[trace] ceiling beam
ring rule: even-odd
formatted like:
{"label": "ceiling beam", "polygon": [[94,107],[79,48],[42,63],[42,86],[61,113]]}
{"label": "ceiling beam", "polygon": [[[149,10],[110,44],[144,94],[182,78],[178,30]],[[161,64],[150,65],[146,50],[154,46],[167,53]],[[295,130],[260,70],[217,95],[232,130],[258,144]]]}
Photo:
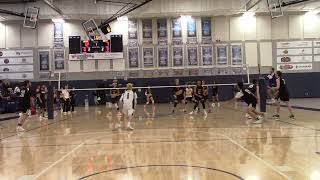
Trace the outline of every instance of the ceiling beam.
{"label": "ceiling beam", "polygon": [[49,0],[41,0],[50,7],[60,15],[64,18],[65,17],[66,17],[62,10],[55,5],[53,4],[54,3]]}

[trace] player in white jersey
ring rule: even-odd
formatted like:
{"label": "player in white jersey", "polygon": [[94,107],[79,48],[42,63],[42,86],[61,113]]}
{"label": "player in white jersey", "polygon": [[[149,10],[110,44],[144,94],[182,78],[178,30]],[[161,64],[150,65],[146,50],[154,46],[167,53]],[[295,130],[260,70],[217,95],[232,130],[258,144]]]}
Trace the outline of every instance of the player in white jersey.
{"label": "player in white jersey", "polygon": [[132,90],[133,86],[131,83],[127,84],[127,89],[122,95],[119,101],[123,103],[123,109],[124,119],[127,119],[128,122],[127,127],[128,130],[133,130],[133,128],[131,125],[131,123],[134,113],[135,110],[134,110],[137,103],[137,94]]}

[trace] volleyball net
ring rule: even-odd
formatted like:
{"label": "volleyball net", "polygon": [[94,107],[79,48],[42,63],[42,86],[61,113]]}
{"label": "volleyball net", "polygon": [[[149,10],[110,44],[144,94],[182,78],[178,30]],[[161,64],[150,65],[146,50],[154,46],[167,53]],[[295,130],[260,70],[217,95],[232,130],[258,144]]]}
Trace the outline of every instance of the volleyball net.
{"label": "volleyball net", "polygon": [[[197,81],[203,81],[206,83],[203,85],[208,87],[209,97],[212,96],[214,87],[218,87],[218,92],[221,100],[231,100],[234,96],[234,88],[237,82],[242,82],[245,84],[250,84],[250,74],[248,66],[245,65],[240,67],[228,66],[218,69],[212,69],[216,74],[196,76],[176,76],[156,78],[141,78],[119,77],[113,79],[97,81],[99,80],[74,81],[70,81],[64,78],[58,77],[58,91],[62,91],[62,89],[67,89],[74,92],[76,94],[77,104],[83,105],[88,104],[104,105],[111,102],[111,91],[116,90],[121,95],[126,89],[126,84],[130,83],[133,84],[133,90],[138,94],[138,103],[143,103],[147,100],[145,94],[147,89],[151,89],[154,98],[156,103],[168,103],[173,101],[173,89],[177,87],[183,88],[196,86]],[[68,77],[66,74],[64,77]]]}

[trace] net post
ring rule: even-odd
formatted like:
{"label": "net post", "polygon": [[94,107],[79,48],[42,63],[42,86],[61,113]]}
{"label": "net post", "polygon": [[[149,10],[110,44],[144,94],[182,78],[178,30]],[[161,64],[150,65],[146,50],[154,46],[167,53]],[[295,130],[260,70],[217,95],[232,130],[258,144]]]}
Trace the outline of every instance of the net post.
{"label": "net post", "polygon": [[262,112],[266,112],[266,107],[267,103],[266,105],[267,95],[267,87],[265,81],[265,79],[264,78],[260,76],[259,79],[259,87],[260,103],[260,111]]}
{"label": "net post", "polygon": [[49,82],[48,89],[47,104],[47,108],[48,118],[49,120],[53,120],[54,118],[54,105],[53,107],[54,101],[54,94],[51,78],[51,73],[50,71]]}
{"label": "net post", "polygon": [[58,90],[61,90],[61,72],[59,72],[58,75]]}
{"label": "net post", "polygon": [[248,64],[246,64],[247,74],[247,83],[250,84],[250,73],[249,70],[250,72]]}

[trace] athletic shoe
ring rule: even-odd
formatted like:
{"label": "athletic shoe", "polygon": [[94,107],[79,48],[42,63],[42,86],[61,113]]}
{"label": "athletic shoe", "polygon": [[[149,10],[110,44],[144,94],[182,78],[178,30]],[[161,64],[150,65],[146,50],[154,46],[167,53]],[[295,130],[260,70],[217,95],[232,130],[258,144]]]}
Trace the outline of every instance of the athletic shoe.
{"label": "athletic shoe", "polygon": [[259,121],[260,120],[263,120],[265,118],[262,116],[258,116]]}
{"label": "athletic shoe", "polygon": [[213,103],[211,104],[212,108],[215,108],[215,103]]}
{"label": "athletic shoe", "polygon": [[217,103],[218,107],[220,107],[220,103]]}
{"label": "athletic shoe", "polygon": [[135,129],[133,127],[129,125],[127,128],[128,131],[133,131]]}
{"label": "athletic shoe", "polygon": [[279,119],[280,117],[280,115],[276,114],[272,116],[272,118]]}
{"label": "athletic shoe", "polygon": [[273,104],[277,103],[275,102],[277,101],[273,98],[271,99],[270,99],[268,103]]}
{"label": "athletic shoe", "polygon": [[208,115],[206,110],[204,110],[204,117],[206,118]]}
{"label": "athletic shoe", "polygon": [[67,115],[67,112],[63,112],[63,115]]}
{"label": "athletic shoe", "polygon": [[191,115],[195,114],[194,113],[194,111],[192,111],[188,114]]}
{"label": "athletic shoe", "polygon": [[257,117],[256,121],[252,122],[252,124],[262,124],[263,122],[263,120],[258,118]]}
{"label": "athletic shoe", "polygon": [[288,117],[291,119],[295,119],[295,116],[293,114]]}
{"label": "athletic shoe", "polygon": [[16,129],[18,131],[25,131],[25,129],[21,126],[17,126]]}
{"label": "athletic shoe", "polygon": [[245,116],[247,119],[252,119],[252,118],[247,112]]}

